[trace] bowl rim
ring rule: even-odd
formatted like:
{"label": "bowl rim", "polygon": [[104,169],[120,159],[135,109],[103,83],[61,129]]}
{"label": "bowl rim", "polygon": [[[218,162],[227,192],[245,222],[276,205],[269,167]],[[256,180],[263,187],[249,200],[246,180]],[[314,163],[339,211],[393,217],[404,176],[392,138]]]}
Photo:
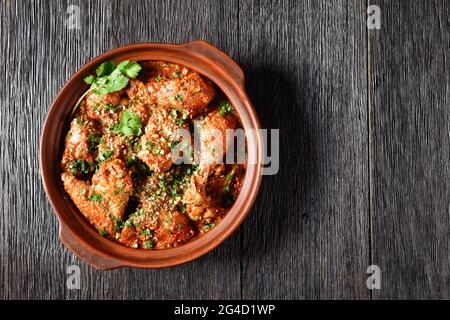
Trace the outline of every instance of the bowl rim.
{"label": "bowl rim", "polygon": [[[146,268],[162,268],[186,263],[211,252],[234,233],[247,215],[256,198],[262,180],[263,152],[262,139],[260,133],[248,135],[250,129],[260,130],[260,122],[245,89],[243,72],[239,65],[226,54],[205,41],[195,41],[180,44],[147,42],[130,44],[110,50],[90,60],[83,65],[67,80],[54,99],[49,108],[41,131],[39,150],[40,171],[45,191],[59,222],[59,237],[66,247],[87,263],[99,269],[113,269],[123,267]],[[78,93],[85,91],[87,86],[78,82],[100,63],[108,59],[125,60],[129,55],[136,56],[136,60],[159,60],[183,64],[207,77],[220,88],[235,107],[247,136],[247,156],[254,156],[255,164],[248,164],[242,189],[235,203],[219,224],[209,232],[175,248],[150,251],[131,248],[100,236],[73,204],[69,197],[64,198],[65,192],[59,193],[63,183],[59,180],[59,188],[54,185],[55,163],[47,163],[48,140],[52,139],[51,132],[55,125],[54,118],[59,112],[59,120],[63,122],[58,124],[62,131],[60,135],[52,138],[61,144],[64,139],[64,132],[73,103],[67,103],[66,93],[75,88]],[[71,212],[75,208],[76,213],[71,217],[67,210],[68,205]],[[55,158],[58,162],[61,155],[59,151]],[[72,101],[81,95],[73,94]],[[197,60],[192,63],[187,58]],[[86,223],[89,227],[86,231]]]}

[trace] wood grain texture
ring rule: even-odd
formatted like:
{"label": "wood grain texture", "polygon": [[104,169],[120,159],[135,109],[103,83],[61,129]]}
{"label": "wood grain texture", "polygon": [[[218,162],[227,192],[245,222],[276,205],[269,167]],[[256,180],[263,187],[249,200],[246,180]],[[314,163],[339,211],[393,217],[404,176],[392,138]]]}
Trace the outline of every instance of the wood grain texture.
{"label": "wood grain texture", "polygon": [[242,229],[243,299],[336,299],[340,298],[368,299],[370,294],[365,285],[365,271],[369,263],[367,110],[366,38],[364,4],[353,1],[248,1],[240,5],[240,58],[247,73],[247,87],[265,128],[280,128],[280,171],[276,176],[265,177],[257,203]]}
{"label": "wood grain texture", "polygon": [[399,299],[450,298],[450,201],[449,162],[450,148],[449,131],[450,109],[450,5],[448,1],[412,1],[405,3],[394,1],[374,1],[381,9],[381,29],[370,32],[373,97],[372,101],[373,173],[373,216],[373,263],[380,266],[382,273],[381,290],[374,291],[374,299]]}
{"label": "wood grain texture", "polygon": [[[366,1],[336,0],[268,1],[264,0],[162,1],[33,1],[1,0],[0,5],[0,62],[2,66],[0,88],[0,209],[0,298],[34,299],[241,299],[347,298],[356,299],[417,298],[450,298],[450,247],[449,164],[450,71],[449,2],[417,0],[409,2],[374,0],[382,12],[382,30],[367,31],[366,26]],[[88,60],[112,48],[130,43],[149,41],[179,43],[201,38],[222,49],[243,66],[248,90],[264,128],[280,128],[280,171],[277,176],[265,177],[256,203],[240,230],[215,251],[186,265],[160,270],[123,269],[105,272],[93,269],[67,251],[58,240],[58,222],[47,200],[41,183],[38,162],[38,146],[41,127],[52,100],[69,77]],[[371,293],[365,286],[367,265],[378,264],[382,271],[382,289]],[[67,290],[66,267],[77,264],[81,269],[81,290]],[[68,5],[78,5],[81,13],[81,30],[70,30],[65,25]]]}

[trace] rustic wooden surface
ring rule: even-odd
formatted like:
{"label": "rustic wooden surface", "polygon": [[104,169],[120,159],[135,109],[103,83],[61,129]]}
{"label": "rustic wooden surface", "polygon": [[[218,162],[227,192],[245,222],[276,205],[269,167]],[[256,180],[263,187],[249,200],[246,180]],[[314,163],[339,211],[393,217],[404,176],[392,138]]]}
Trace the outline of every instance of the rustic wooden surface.
{"label": "rustic wooden surface", "polygon": [[[0,30],[2,76],[0,86],[1,143],[0,148],[1,187],[0,198],[0,298],[75,299],[163,299],[167,298],[214,299],[317,299],[450,298],[450,229],[449,184],[446,179],[449,172],[450,62],[450,3],[446,1],[379,1],[382,21],[380,30],[367,30],[366,25],[366,1],[321,1],[317,0],[289,1],[36,1],[31,2],[2,0]],[[47,200],[40,179],[38,160],[38,144],[41,127],[50,103],[70,75],[90,59],[112,48],[130,43],[147,41],[179,43],[202,38],[222,49],[243,66],[248,90],[265,128],[280,128],[280,172],[275,176],[265,177],[257,200],[250,214],[238,232],[212,253],[186,265],[160,270],[124,269],[98,272],[68,252],[59,242],[57,221]],[[369,291],[366,286],[366,269],[372,263],[381,267],[381,290]],[[70,30],[65,25],[67,7],[72,4],[81,7],[81,30]],[[66,267],[77,264],[81,269],[81,290],[69,290],[66,286]]]}

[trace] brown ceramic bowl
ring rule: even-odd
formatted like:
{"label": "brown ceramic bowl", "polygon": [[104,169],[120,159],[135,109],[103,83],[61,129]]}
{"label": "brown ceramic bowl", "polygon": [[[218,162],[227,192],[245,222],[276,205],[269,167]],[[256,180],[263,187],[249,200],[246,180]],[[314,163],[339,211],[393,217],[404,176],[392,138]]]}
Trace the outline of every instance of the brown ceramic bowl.
{"label": "brown ceramic bowl", "polygon": [[248,158],[254,158],[253,164],[249,163],[241,192],[234,205],[219,224],[209,232],[185,244],[175,248],[151,251],[129,248],[100,236],[93,226],[83,217],[64,190],[60,176],[59,163],[61,158],[71,110],[76,101],[88,87],[82,79],[92,73],[99,64],[105,60],[160,60],[182,64],[198,72],[212,80],[224,93],[235,107],[239,115],[244,130],[247,134],[260,127],[255,111],[245,91],[243,71],[229,56],[206,42],[197,41],[179,45],[152,43],[133,44],[112,50],[88,62],[69,79],[54,101],[47,115],[40,140],[40,164],[44,187],[60,223],[59,236],[64,245],[86,262],[99,269],[109,269],[121,267],[156,268],[181,264],[197,258],[209,252],[219,245],[237,229],[247,214],[257,194],[261,179],[262,142],[259,135],[247,135]]}

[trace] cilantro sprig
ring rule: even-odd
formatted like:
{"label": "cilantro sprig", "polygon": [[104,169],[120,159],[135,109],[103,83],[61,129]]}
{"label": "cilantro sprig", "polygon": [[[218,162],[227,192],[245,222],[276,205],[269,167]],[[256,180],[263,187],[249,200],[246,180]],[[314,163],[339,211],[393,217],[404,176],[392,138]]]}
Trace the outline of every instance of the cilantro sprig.
{"label": "cilantro sprig", "polygon": [[106,61],[99,65],[95,75],[90,75],[84,78],[84,82],[90,84],[90,88],[80,97],[72,111],[72,116],[81,102],[88,93],[93,92],[98,95],[103,96],[103,95],[121,90],[127,86],[130,79],[135,79],[141,70],[141,66],[136,62],[125,60],[117,65],[114,61]]}
{"label": "cilantro sprig", "polygon": [[111,128],[113,132],[119,133],[124,135],[128,137],[133,136],[138,136],[142,135],[142,123],[140,117],[130,110],[126,109],[121,112],[119,118],[120,122]]}

